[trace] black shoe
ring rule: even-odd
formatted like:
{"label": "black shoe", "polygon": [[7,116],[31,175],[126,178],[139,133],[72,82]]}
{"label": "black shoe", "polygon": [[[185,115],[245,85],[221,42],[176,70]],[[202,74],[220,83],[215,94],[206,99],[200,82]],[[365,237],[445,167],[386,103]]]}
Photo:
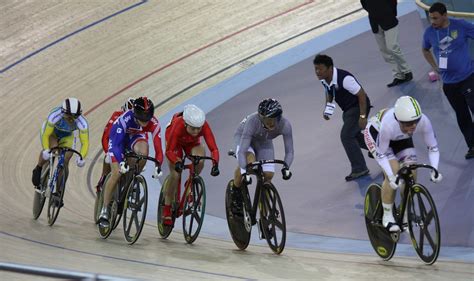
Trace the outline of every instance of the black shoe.
{"label": "black shoe", "polygon": [[[261,239],[266,239],[265,232],[264,234],[263,227],[261,221],[259,221],[259,225],[260,235]],[[273,238],[273,235],[271,231],[270,233],[270,229],[267,228],[267,232],[269,236],[268,238],[271,239]]]}
{"label": "black shoe", "polygon": [[412,80],[413,79],[413,75],[412,72],[407,72],[409,73],[405,73],[404,76],[404,80],[407,81],[407,82]]}
{"label": "black shoe", "polygon": [[368,151],[368,157],[374,159],[374,157],[370,151]]}
{"label": "black shoe", "polygon": [[469,159],[474,158],[474,147],[473,147],[469,148],[469,149],[465,156],[465,159]]}
{"label": "black shoe", "polygon": [[347,181],[351,181],[361,177],[369,174],[369,170],[367,168],[366,170],[359,172],[353,172],[349,175],[345,177],[346,182]]}
{"label": "black shoe", "polygon": [[39,166],[37,166],[33,169],[32,174],[32,182],[35,187],[39,187],[41,184],[41,176],[42,168]]}
{"label": "black shoe", "polygon": [[231,210],[234,215],[238,215],[242,216],[243,214],[243,197],[241,191],[236,188],[235,189],[231,189],[231,199],[232,201],[231,206]]}
{"label": "black shoe", "polygon": [[58,208],[60,208],[64,206],[64,204],[61,199],[59,193],[55,192],[51,194],[53,195],[51,196],[54,196],[54,205]]}
{"label": "black shoe", "polygon": [[394,78],[394,79],[391,83],[387,84],[387,87],[393,87],[409,81],[413,79],[413,76],[411,72],[407,73],[406,73],[404,78],[402,79],[398,78]]}

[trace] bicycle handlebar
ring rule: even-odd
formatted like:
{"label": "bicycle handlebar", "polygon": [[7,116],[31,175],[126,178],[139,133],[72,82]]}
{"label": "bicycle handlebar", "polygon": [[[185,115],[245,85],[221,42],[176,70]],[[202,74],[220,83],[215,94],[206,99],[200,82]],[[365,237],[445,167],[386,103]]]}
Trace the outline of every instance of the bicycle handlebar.
{"label": "bicycle handlebar", "polygon": [[134,152],[126,152],[125,155],[126,158],[134,158],[138,160],[138,161],[143,160],[148,160],[154,162],[156,164],[160,167],[161,167],[161,163],[159,161],[152,157],[143,155],[139,155]]}
{"label": "bicycle handlebar", "polygon": [[412,171],[417,169],[420,168],[426,168],[431,170],[435,172],[435,176],[437,179],[439,172],[435,168],[430,165],[426,164],[409,164],[411,165],[401,167],[397,173],[397,177],[396,182],[398,185],[400,177],[401,178],[404,178],[409,175]]}
{"label": "bicycle handlebar", "polygon": [[[289,169],[289,168],[286,162],[282,160],[274,159],[272,160],[261,160],[249,163],[248,163],[246,168],[249,169],[253,167],[258,166],[265,164],[271,164],[276,163],[274,164],[279,164],[283,165],[284,168]],[[236,154],[233,150],[229,150],[228,153],[228,155],[233,157],[236,158]]]}
{"label": "bicycle handlebar", "polygon": [[212,157],[207,156],[203,156],[187,154],[186,153],[185,158],[188,158],[194,165],[198,165],[201,160],[212,160],[213,164],[216,162]]}
{"label": "bicycle handlebar", "polygon": [[73,149],[68,147],[63,147],[57,146],[52,148],[51,147],[50,152],[53,153],[55,151],[59,151],[72,152],[76,154],[80,157],[81,160],[83,160],[83,158],[80,152],[77,151]]}

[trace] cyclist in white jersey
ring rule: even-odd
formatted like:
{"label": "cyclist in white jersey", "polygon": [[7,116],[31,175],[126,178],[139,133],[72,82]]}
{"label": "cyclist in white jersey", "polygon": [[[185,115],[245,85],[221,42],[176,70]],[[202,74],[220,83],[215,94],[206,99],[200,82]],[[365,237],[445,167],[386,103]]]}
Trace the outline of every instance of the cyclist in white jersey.
{"label": "cyclist in white jersey", "polygon": [[[431,165],[438,170],[439,157],[439,153],[437,141],[430,121],[427,116],[422,113],[419,104],[413,97],[407,96],[403,96],[396,100],[395,107],[388,109],[383,109],[370,119],[364,131],[364,139],[370,152],[382,168],[384,173],[384,180],[382,186],[383,224],[390,232],[400,231],[400,226],[396,224],[393,216],[392,209],[395,197],[395,190],[400,187],[404,188],[404,183],[400,180],[397,185],[395,176],[401,165],[409,165],[417,162],[416,151],[414,147],[412,137],[415,132],[421,133],[429,151],[429,160]],[[430,180],[436,183],[441,182],[442,176],[440,172],[436,178],[434,172],[431,172]]]}

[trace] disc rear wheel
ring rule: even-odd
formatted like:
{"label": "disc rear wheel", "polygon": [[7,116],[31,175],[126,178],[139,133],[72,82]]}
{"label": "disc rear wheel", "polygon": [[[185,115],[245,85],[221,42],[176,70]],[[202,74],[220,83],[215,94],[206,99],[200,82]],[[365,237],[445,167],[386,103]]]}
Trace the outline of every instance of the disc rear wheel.
{"label": "disc rear wheel", "polygon": [[381,199],[381,186],[376,183],[372,183],[367,189],[365,197],[364,207],[365,221],[368,235],[372,246],[376,253],[384,260],[390,260],[393,256],[395,252],[397,243],[392,238],[389,232],[383,227],[382,222],[383,211]]}

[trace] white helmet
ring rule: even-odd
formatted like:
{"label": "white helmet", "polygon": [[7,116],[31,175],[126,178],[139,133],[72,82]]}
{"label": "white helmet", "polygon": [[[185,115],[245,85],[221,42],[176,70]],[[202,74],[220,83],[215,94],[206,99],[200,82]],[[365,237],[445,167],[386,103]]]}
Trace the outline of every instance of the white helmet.
{"label": "white helmet", "polygon": [[401,122],[406,122],[415,121],[420,119],[422,115],[421,109],[419,103],[413,97],[409,96],[403,96],[399,98],[398,98],[395,104],[394,109],[394,113],[397,120]]}
{"label": "white helmet", "polygon": [[82,114],[82,111],[81,104],[77,98],[74,98],[70,97],[72,98],[67,98],[63,101],[62,106],[62,112],[69,115],[76,116],[76,117]]}
{"label": "white helmet", "polygon": [[134,101],[134,99],[130,97],[129,97],[122,107],[122,111],[127,111],[133,109]]}
{"label": "white helmet", "polygon": [[193,127],[198,127],[196,128],[202,127],[205,121],[205,114],[200,108],[195,105],[191,104],[184,106],[183,117],[185,123]]}

